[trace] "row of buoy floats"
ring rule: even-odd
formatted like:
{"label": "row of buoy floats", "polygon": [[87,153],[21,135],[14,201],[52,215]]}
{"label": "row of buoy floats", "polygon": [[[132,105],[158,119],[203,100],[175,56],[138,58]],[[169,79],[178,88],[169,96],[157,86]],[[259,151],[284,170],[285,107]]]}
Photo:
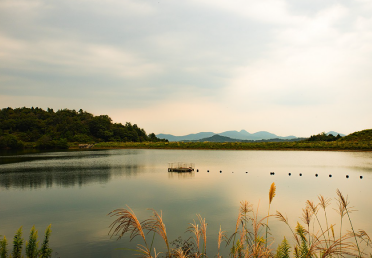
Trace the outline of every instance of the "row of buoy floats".
{"label": "row of buoy floats", "polygon": [[[275,172],[270,172],[270,175],[275,175]],[[316,172],[315,177],[317,177],[320,175],[318,174]],[[292,174],[293,173],[288,173],[288,176],[291,176]],[[360,179],[363,179],[363,176],[359,176]],[[329,174],[330,179],[332,176],[332,174]],[[302,176],[302,173],[299,173],[299,176]],[[346,175],[346,178],[349,178],[349,175]],[[222,173],[222,170],[221,170],[218,172]],[[199,172],[199,169],[197,169],[197,172]],[[209,170],[207,170],[207,173],[209,173]],[[248,174],[248,172],[246,172],[244,173]],[[234,173],[233,171],[232,173]]]}

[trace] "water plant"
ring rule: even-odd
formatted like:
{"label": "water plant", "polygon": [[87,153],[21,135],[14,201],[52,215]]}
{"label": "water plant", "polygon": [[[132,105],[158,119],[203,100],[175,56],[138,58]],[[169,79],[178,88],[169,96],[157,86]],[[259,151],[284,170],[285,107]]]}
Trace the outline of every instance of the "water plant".
{"label": "water plant", "polygon": [[[48,258],[52,256],[52,250],[49,246],[49,240],[51,233],[51,225],[49,225],[46,230],[44,240],[41,249],[38,250],[38,242],[37,240],[38,236],[37,231],[33,225],[32,230],[31,228],[29,239],[26,243],[26,258],[38,258],[36,257],[44,258]],[[22,252],[24,240],[22,237],[22,226],[17,231],[13,239],[13,249],[12,254],[8,257],[8,252],[7,245],[8,245],[6,237],[4,236],[3,240],[0,240],[0,258],[6,258],[10,257],[15,258],[19,258],[23,257]]]}
{"label": "water plant", "polygon": [[[111,237],[116,236],[120,239],[124,234],[128,233],[131,241],[138,235],[142,238],[144,245],[137,244],[136,252],[146,258],[163,256],[168,257],[186,257],[191,258],[222,257],[221,253],[223,248],[228,252],[230,257],[238,258],[245,257],[268,257],[283,258],[294,257],[298,258],[333,257],[370,257],[370,246],[372,242],[368,234],[363,230],[355,232],[350,215],[352,211],[347,198],[337,189],[337,196],[338,210],[341,220],[339,225],[340,231],[339,238],[335,233],[336,224],[329,224],[327,213],[331,200],[320,195],[317,204],[307,199],[301,218],[304,225],[297,221],[293,230],[288,220],[289,219],[277,210],[275,215],[270,214],[270,206],[276,191],[276,187],[274,183],[270,185],[269,196],[269,204],[268,215],[261,218],[259,216],[259,203],[256,209],[247,201],[241,201],[234,232],[228,237],[226,232],[220,227],[217,240],[217,254],[212,256],[207,254],[207,220],[198,214],[196,219],[186,230],[194,236],[186,240],[179,239],[169,243],[166,228],[162,218],[162,213],[158,214],[154,209],[153,214],[149,219],[140,222],[131,209],[118,209],[108,214],[117,218],[111,223],[109,233]],[[274,241],[267,237],[270,232],[268,225],[269,219],[272,215],[287,225],[291,232],[293,238],[289,241],[285,236],[276,249],[272,248]],[[155,235],[159,235],[164,241],[166,248],[166,252],[162,254],[153,247]],[[349,219],[351,231],[345,231],[341,221],[346,214]],[[145,236],[153,232],[151,245],[149,246]],[[321,224],[319,217],[322,210],[325,217],[325,225]],[[175,248],[170,247],[176,242]]]}

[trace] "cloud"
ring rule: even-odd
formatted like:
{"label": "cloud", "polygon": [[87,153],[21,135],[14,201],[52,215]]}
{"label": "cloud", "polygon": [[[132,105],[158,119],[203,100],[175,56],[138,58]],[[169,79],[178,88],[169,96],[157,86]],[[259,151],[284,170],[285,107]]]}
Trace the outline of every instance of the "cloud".
{"label": "cloud", "polygon": [[[135,122],[154,132],[174,132],[219,131],[241,129],[256,131],[283,127],[282,135],[299,134],[294,131],[285,133],[283,121],[291,124],[293,117],[307,116],[310,121],[301,118],[301,124],[315,133],[326,129],[316,129],[331,124],[327,115],[342,111],[347,117],[335,116],[333,122],[346,130],[347,126],[341,123],[346,119],[357,127],[366,125],[369,115],[364,111],[372,108],[368,98],[372,93],[371,83],[372,49],[372,20],[369,15],[372,5],[369,1],[357,1],[327,2],[319,0],[296,1],[292,0],[233,1],[209,0],[178,2],[167,0],[153,2],[140,0],[78,1],[5,0],[0,2],[0,91],[4,105],[35,106],[61,108],[65,107],[85,110]],[[306,131],[300,126],[294,125],[298,133]],[[120,114],[126,114],[125,118],[120,118]],[[170,123],[171,127],[163,126]]]}
{"label": "cloud", "polygon": [[242,0],[229,1],[217,0],[202,0],[200,1],[194,1],[195,4],[203,5],[212,8],[218,9],[225,12],[228,12],[232,15],[237,15],[243,17],[252,19],[267,23],[287,23],[291,21],[291,17],[288,16],[287,7],[287,2],[280,0],[264,0],[258,1],[250,0],[246,1]]}

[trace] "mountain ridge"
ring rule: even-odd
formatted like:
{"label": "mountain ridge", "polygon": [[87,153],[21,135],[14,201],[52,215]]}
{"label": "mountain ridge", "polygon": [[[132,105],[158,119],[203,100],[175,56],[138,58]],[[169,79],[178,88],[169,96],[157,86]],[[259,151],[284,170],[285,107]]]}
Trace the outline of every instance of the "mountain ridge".
{"label": "mountain ridge", "polygon": [[[266,131],[259,131],[254,133],[250,133],[243,129],[239,131],[233,130],[225,131],[220,133],[208,132],[202,132],[190,134],[182,136],[177,136],[170,134],[157,134],[156,136],[161,139],[166,139],[169,141],[196,141],[216,135],[227,137],[232,139],[241,140],[263,140],[276,139],[289,140],[299,138],[305,138],[292,135],[286,136],[279,136],[273,133]],[[338,133],[334,131],[329,131],[327,134],[333,133],[331,134],[337,135]],[[339,135],[344,136],[343,133]]]}

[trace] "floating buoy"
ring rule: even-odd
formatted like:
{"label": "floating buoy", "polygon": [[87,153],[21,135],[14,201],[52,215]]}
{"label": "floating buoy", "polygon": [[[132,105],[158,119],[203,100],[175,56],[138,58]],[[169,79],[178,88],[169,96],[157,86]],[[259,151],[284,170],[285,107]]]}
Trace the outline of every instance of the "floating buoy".
{"label": "floating buoy", "polygon": [[220,173],[222,173],[222,171],[220,169]]}
{"label": "floating buoy", "polygon": [[274,172],[270,172],[270,175],[275,175],[275,173]]}
{"label": "floating buoy", "polygon": [[299,173],[299,176],[302,176],[302,173]]}
{"label": "floating buoy", "polygon": [[209,173],[209,170],[206,171]]}
{"label": "floating buoy", "polygon": [[349,178],[349,175],[346,175],[346,178]]}
{"label": "floating buoy", "polygon": [[332,177],[331,173],[330,175],[329,173],[329,177]]}
{"label": "floating buoy", "polygon": [[316,177],[318,177],[318,174],[315,174]]}
{"label": "floating buoy", "polygon": [[288,173],[289,176],[291,176],[291,173]]}
{"label": "floating buoy", "polygon": [[197,168],[197,172],[199,172],[199,170]]}
{"label": "floating buoy", "polygon": [[363,179],[363,176],[360,176],[360,179]]}
{"label": "floating buoy", "polygon": [[233,171],[232,173],[234,173]]}
{"label": "floating buoy", "polygon": [[249,172],[244,172],[247,173]]}

